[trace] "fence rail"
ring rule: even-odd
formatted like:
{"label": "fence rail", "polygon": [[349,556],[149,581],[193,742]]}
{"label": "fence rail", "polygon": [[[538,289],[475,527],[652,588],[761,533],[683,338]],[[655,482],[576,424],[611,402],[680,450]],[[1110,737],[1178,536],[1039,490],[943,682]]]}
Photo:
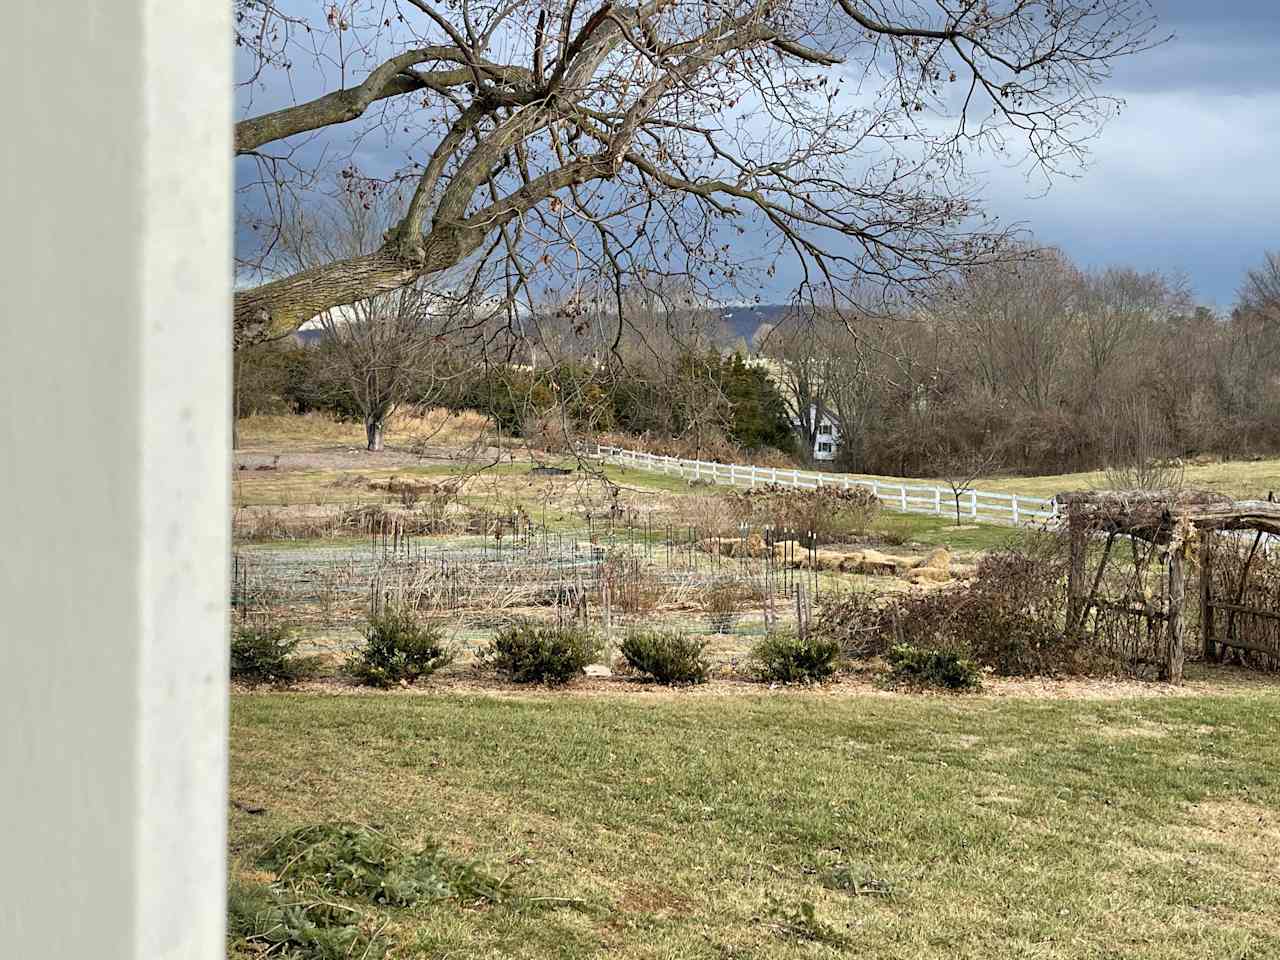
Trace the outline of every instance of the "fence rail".
{"label": "fence rail", "polygon": [[[771,484],[802,489],[833,487],[841,489],[868,488],[888,507],[903,512],[953,516],[956,509],[955,496],[950,488],[874,478],[853,477],[841,474],[809,472],[793,469],[719,463],[662,456],[597,444],[595,454],[606,462],[693,480],[749,487]],[[966,489],[960,496],[960,515],[975,521],[1020,525],[1039,522],[1058,516],[1056,501],[1050,499]]]}

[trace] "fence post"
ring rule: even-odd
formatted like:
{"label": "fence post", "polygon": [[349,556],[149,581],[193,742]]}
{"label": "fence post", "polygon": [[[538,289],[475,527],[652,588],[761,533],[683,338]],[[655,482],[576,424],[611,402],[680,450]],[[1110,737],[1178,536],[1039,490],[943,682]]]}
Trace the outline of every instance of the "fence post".
{"label": "fence post", "polygon": [[1184,542],[1174,543],[1169,551],[1168,572],[1168,604],[1167,613],[1168,645],[1166,662],[1164,666],[1164,679],[1171,684],[1178,684],[1182,682],[1185,657],[1185,623],[1183,613],[1185,590],[1185,572],[1183,556],[1187,546]]}
{"label": "fence post", "polygon": [[977,491],[972,489],[969,491],[970,495],[970,516],[976,519],[978,515],[977,495]]}
{"label": "fence post", "polygon": [[1012,508],[1012,519],[1015,526],[1019,524],[1020,517],[1019,516],[1019,508],[1017,495],[1014,494],[1011,502]]}
{"label": "fence post", "polygon": [[941,488],[937,487],[934,487],[934,512],[937,516],[942,514],[941,496]]}
{"label": "fence post", "polygon": [[1087,545],[1087,538],[1083,522],[1079,517],[1073,516],[1069,508],[1067,518],[1070,549],[1069,559],[1067,613],[1067,634],[1075,636],[1082,632],[1084,620],[1087,613],[1084,609],[1085,554]]}
{"label": "fence post", "polygon": [[901,508],[903,512],[907,512],[908,508],[907,495],[905,484],[900,484],[900,496]]}
{"label": "fence post", "polygon": [[1214,614],[1212,603],[1212,585],[1213,533],[1211,529],[1200,530],[1200,605],[1204,659],[1211,662],[1217,660],[1213,620]]}

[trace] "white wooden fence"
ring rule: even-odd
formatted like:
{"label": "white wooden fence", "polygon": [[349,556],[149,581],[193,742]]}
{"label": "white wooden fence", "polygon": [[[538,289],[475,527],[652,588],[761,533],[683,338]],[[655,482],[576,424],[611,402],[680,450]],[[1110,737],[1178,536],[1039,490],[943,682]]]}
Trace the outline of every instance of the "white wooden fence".
{"label": "white wooden fence", "polygon": [[[871,489],[884,506],[904,512],[955,516],[955,496],[950,488],[875,478],[853,477],[841,474],[808,472],[794,469],[728,464],[661,456],[611,446],[595,445],[596,455],[606,462],[693,480],[747,487],[770,484],[803,489],[813,489],[826,486],[847,489],[861,486]],[[1040,522],[1058,515],[1055,500],[967,489],[960,496],[961,517],[974,521],[1019,525]]]}

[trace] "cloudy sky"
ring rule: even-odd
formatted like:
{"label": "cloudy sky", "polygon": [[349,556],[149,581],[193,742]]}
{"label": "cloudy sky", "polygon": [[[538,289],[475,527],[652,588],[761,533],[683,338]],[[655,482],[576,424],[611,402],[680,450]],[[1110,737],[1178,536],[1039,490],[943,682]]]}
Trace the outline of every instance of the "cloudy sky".
{"label": "cloudy sky", "polygon": [[[1199,302],[1229,309],[1246,270],[1260,262],[1265,249],[1280,250],[1280,0],[1153,0],[1162,33],[1173,33],[1173,39],[1159,48],[1116,63],[1114,80],[1102,92],[1126,99],[1126,111],[1110,121],[1101,138],[1092,144],[1091,164],[1073,177],[1057,178],[1046,193],[1042,179],[1027,181],[1019,171],[975,160],[988,210],[1007,222],[1021,223],[1042,243],[1059,245],[1081,266],[1125,265],[1185,275]],[[296,74],[292,88],[280,81],[256,89],[252,108],[240,97],[248,113],[256,113],[332,89],[332,78]],[[370,140],[355,151],[362,170],[400,165],[408,154],[400,145],[389,151],[385,142]],[[780,297],[791,278],[783,270],[775,279]],[[315,0],[291,0],[292,5],[314,13]],[[243,180],[253,169],[243,162],[236,169]]]}
{"label": "cloudy sky", "polygon": [[1122,262],[1143,268],[1184,272],[1201,302],[1229,307],[1247,267],[1256,265],[1265,249],[1280,249],[1280,0],[1155,0],[1162,27],[1176,37],[1163,47],[1117,64],[1114,81],[1107,91],[1128,100],[1125,112],[1111,122],[1094,146],[1091,164],[1077,180],[1057,180],[1045,196],[1039,183],[1027,183],[1015,170],[989,169],[985,194],[990,208],[1005,219],[1025,221],[1041,241],[1058,244],[1085,266]]}

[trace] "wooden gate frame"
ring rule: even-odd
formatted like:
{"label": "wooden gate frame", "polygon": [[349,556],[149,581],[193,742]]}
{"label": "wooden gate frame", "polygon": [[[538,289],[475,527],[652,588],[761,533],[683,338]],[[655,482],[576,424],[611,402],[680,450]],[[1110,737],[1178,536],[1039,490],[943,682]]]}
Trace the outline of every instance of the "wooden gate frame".
{"label": "wooden gate frame", "polygon": [[[1091,609],[1098,604],[1095,585],[1085,592],[1085,557],[1090,533],[1106,533],[1108,549],[1116,536],[1122,535],[1169,546],[1167,565],[1168,591],[1165,609],[1140,611],[1146,616],[1163,618],[1168,624],[1168,640],[1160,678],[1172,684],[1182,683],[1186,653],[1184,606],[1191,532],[1195,531],[1200,541],[1200,601],[1206,655],[1220,660],[1228,638],[1218,638],[1213,629],[1215,609],[1227,612],[1230,619],[1239,612],[1280,619],[1280,611],[1265,611],[1235,603],[1212,597],[1211,564],[1212,542],[1217,531],[1255,530],[1255,549],[1263,533],[1280,535],[1280,506],[1274,499],[1237,501],[1211,491],[1180,490],[1176,491],[1079,491],[1058,494],[1055,498],[1067,522],[1070,545],[1068,585],[1067,628],[1073,631],[1081,629]],[[1259,649],[1231,637],[1228,645],[1242,649]],[[1249,571],[1246,563],[1242,587]]]}
{"label": "wooden gate frame", "polygon": [[[1280,650],[1238,639],[1233,628],[1238,613],[1280,621],[1280,611],[1248,606],[1242,602],[1245,594],[1252,565],[1263,535],[1271,531],[1258,529],[1243,569],[1234,601],[1220,599],[1213,597],[1212,567],[1214,532],[1209,529],[1202,534],[1200,562],[1200,608],[1205,657],[1220,663],[1228,648],[1249,651],[1280,658]],[[1223,611],[1227,614],[1226,627],[1220,637],[1215,629],[1215,611]]]}

